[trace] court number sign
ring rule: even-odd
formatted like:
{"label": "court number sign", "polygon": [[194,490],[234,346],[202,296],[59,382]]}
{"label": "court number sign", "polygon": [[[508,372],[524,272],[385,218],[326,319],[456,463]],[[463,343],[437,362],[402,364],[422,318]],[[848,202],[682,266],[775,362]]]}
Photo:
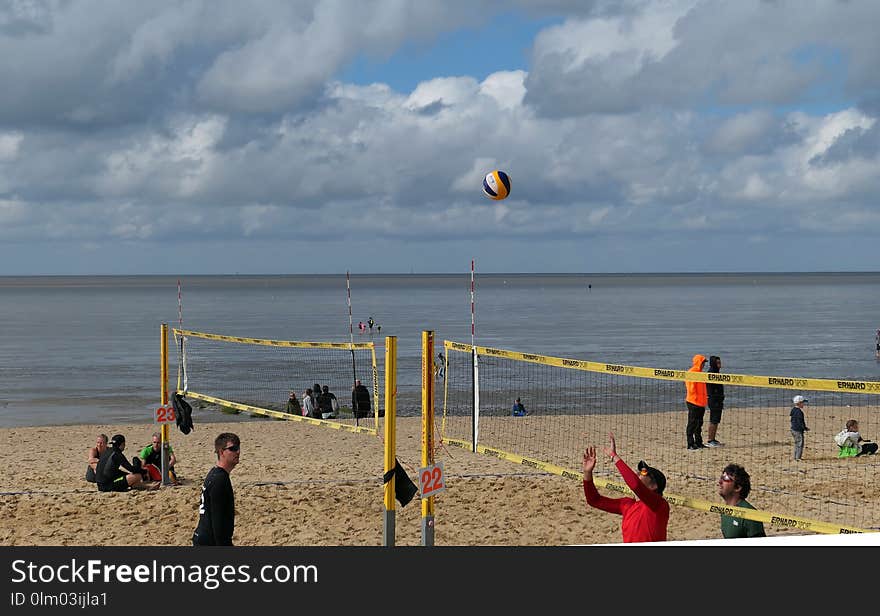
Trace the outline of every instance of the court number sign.
{"label": "court number sign", "polygon": [[159,406],[155,411],[154,418],[156,423],[168,423],[176,421],[175,412],[173,406]]}
{"label": "court number sign", "polygon": [[446,489],[445,480],[443,473],[443,469],[442,462],[437,462],[436,464],[419,469],[419,485],[421,498],[427,498],[433,496]]}

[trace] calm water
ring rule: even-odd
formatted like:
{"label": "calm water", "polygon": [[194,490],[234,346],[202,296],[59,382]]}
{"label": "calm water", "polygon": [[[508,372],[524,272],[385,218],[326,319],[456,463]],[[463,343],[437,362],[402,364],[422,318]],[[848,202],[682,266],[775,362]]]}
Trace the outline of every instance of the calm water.
{"label": "calm water", "polygon": [[[694,353],[722,355],[725,372],[769,375],[880,380],[880,364],[874,358],[874,333],[880,325],[880,273],[845,274],[524,275],[476,275],[476,343],[524,352],[643,366],[686,369]],[[0,426],[127,422],[149,421],[159,398],[160,323],[178,324],[177,277],[137,276],[131,277],[0,277]],[[189,329],[257,338],[348,341],[349,327],[345,275],[323,276],[198,276],[182,278],[183,326]],[[437,338],[471,342],[470,274],[450,275],[390,275],[352,276],[352,303],[357,341],[356,322],[372,316],[385,334],[398,336],[400,386],[404,391],[417,390],[421,330],[434,329]],[[172,340],[171,375],[177,374]]]}

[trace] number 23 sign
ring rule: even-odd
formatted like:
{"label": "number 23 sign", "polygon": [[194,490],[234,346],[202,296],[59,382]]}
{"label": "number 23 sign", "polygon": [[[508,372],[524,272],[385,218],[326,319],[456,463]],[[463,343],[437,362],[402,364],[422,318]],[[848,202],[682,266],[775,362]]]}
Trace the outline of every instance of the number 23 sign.
{"label": "number 23 sign", "polygon": [[429,498],[446,489],[442,462],[437,462],[436,464],[419,469],[419,485],[421,498]]}
{"label": "number 23 sign", "polygon": [[155,414],[154,418],[156,423],[167,423],[176,421],[174,409],[172,406],[166,407],[160,406],[155,410]]}

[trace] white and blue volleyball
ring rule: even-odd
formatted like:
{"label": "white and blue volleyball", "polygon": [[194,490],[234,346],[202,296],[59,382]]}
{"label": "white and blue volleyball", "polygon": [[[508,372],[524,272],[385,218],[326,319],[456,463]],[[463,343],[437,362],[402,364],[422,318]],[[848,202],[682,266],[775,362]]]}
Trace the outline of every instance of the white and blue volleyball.
{"label": "white and blue volleyball", "polygon": [[510,178],[505,172],[498,170],[493,170],[484,177],[483,184],[483,191],[490,199],[497,200],[502,200],[508,197],[510,190]]}

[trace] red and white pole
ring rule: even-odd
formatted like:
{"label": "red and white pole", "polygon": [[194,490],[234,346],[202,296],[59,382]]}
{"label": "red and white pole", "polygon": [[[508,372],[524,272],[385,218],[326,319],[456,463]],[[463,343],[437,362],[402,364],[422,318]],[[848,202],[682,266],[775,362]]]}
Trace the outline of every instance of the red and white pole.
{"label": "red and white pole", "polygon": [[350,274],[348,270],[346,273],[347,296],[349,316],[350,332],[350,341],[353,346],[353,335],[352,312],[351,302],[350,281]]}
{"label": "red and white pole", "polygon": [[[350,281],[350,273],[347,269],[346,276],[347,298],[349,314],[350,338],[350,349],[352,360],[352,368],[353,374],[352,388],[353,392],[357,382],[357,376],[355,355],[353,343],[353,335],[352,312],[351,302]],[[356,425],[359,425],[359,411],[355,402],[353,410]],[[356,396],[353,396],[353,400],[356,400]]]}
{"label": "red and white pole", "polygon": [[472,348],[475,343],[475,312],[474,289],[474,261],[472,258],[471,265],[471,291],[470,295],[471,299],[471,330]]}

